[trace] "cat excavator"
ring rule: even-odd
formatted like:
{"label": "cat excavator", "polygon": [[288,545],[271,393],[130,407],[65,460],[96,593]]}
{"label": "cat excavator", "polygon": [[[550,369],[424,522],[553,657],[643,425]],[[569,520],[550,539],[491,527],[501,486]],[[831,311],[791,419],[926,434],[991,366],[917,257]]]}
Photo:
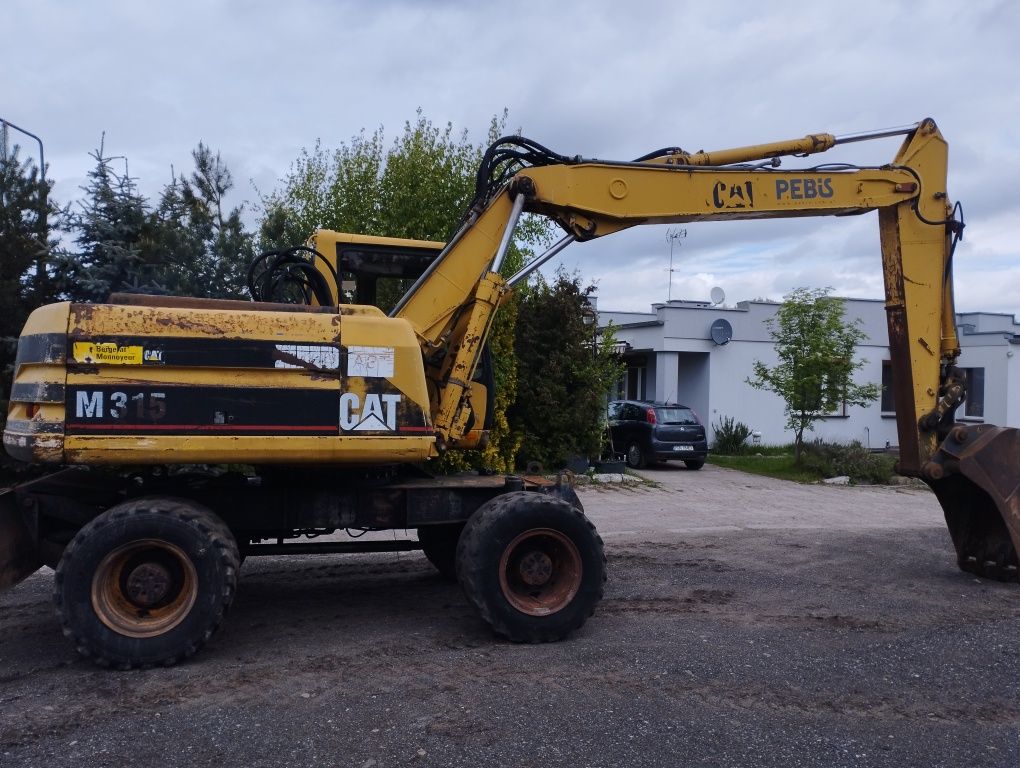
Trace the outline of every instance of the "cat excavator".
{"label": "cat excavator", "polygon": [[[622,163],[559,155],[524,137],[504,137],[486,150],[478,171],[475,197],[450,242],[440,243],[317,231],[305,246],[265,255],[249,275],[254,302],[115,294],[104,304],[56,303],[32,313],[20,337],[3,445],[12,457],[50,470],[0,494],[0,589],[9,588],[45,564],[55,568],[55,600],[64,631],[81,654],[107,666],[128,667],[170,664],[193,655],[215,631],[234,597],[242,558],[262,554],[421,550],[440,571],[459,580],[470,602],[495,632],[514,641],[541,642],[562,638],[582,625],[601,600],[606,573],[602,542],[568,484],[535,476],[430,476],[428,463],[446,452],[484,445],[493,384],[485,375],[485,344],[496,310],[528,275],[568,246],[645,224],[848,215],[877,210],[899,445],[898,472],[927,482],[943,507],[960,569],[985,577],[1016,581],[1020,538],[1020,430],[958,423],[954,415],[966,396],[953,303],[953,252],[963,232],[962,210],[947,195],[947,145],[932,119],[908,127],[836,137],[825,132],[788,141],[709,152],[668,147]],[[548,217],[565,232],[560,240],[515,275],[502,276],[503,261],[522,213]],[[783,160],[813,156],[841,144],[903,136],[893,161],[873,167],[831,163],[787,170]],[[381,276],[412,278],[414,282],[388,314],[374,306],[374,284]],[[332,538],[343,531],[416,530],[419,540]]]}

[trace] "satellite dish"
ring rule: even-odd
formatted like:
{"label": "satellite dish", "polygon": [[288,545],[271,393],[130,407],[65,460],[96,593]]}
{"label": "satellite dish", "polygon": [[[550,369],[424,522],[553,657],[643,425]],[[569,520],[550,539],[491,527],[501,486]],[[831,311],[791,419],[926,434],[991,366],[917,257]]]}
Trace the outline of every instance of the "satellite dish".
{"label": "satellite dish", "polygon": [[716,286],[712,288],[710,293],[711,301],[713,305],[718,305],[724,302],[725,298],[725,293],[721,287]]}
{"label": "satellite dish", "polygon": [[731,339],[733,334],[732,325],[726,320],[721,318],[714,321],[710,329],[710,334],[712,339],[716,344],[721,346],[727,344]]}

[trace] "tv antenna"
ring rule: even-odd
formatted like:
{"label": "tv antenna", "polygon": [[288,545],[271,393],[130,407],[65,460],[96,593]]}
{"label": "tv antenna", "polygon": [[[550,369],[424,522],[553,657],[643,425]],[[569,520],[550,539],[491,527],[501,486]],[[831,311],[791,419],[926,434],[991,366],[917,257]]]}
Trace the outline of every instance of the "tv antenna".
{"label": "tv antenna", "polygon": [[667,302],[671,301],[671,294],[673,274],[676,271],[681,271],[678,269],[674,269],[674,246],[680,247],[678,241],[686,238],[687,234],[686,228],[681,228],[671,227],[667,230],[666,239],[669,244],[669,251],[670,259],[668,273],[669,271],[669,280],[667,294]]}

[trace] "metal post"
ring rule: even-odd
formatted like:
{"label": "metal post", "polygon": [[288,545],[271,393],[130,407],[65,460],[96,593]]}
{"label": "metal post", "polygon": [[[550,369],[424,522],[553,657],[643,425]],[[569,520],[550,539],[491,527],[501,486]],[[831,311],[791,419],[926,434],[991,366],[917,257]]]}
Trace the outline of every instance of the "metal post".
{"label": "metal post", "polygon": [[[36,140],[39,146],[40,158],[40,180],[45,181],[45,168],[43,143],[41,139],[34,134],[11,123],[5,119],[0,118],[0,122],[7,128],[11,128],[20,132]],[[4,148],[6,152],[6,144]]]}
{"label": "metal post", "polygon": [[[36,140],[39,146],[40,161],[39,170],[39,236],[40,246],[36,262],[35,286],[38,298],[48,298],[48,278],[46,262],[48,253],[47,243],[48,229],[47,215],[48,211],[48,193],[45,178],[46,171],[43,142],[38,136],[0,117],[0,121],[4,128],[4,138],[6,139],[6,129],[10,128],[20,132]],[[5,140],[4,150],[6,155],[6,142]]]}

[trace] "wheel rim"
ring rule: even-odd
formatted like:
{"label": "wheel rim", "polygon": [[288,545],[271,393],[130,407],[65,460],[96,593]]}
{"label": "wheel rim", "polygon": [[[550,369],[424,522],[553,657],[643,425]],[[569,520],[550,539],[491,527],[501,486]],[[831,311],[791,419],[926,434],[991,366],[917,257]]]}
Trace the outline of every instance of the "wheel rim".
{"label": "wheel rim", "polygon": [[127,543],[108,553],[97,568],[92,581],[91,601],[98,618],[111,630],[132,638],[146,638],[163,634],[178,625],[188,614],[196,601],[198,578],[194,565],[181,548],[166,541],[146,539]]}
{"label": "wheel rim", "polygon": [[575,544],[561,532],[550,529],[534,529],[520,534],[505,548],[499,566],[500,586],[504,596],[513,607],[525,614],[535,616],[545,616],[561,610],[571,602],[580,588],[583,570],[580,554]]}
{"label": "wheel rim", "polygon": [[632,444],[627,451],[627,462],[633,467],[638,467],[641,461],[641,449],[636,444]]}

